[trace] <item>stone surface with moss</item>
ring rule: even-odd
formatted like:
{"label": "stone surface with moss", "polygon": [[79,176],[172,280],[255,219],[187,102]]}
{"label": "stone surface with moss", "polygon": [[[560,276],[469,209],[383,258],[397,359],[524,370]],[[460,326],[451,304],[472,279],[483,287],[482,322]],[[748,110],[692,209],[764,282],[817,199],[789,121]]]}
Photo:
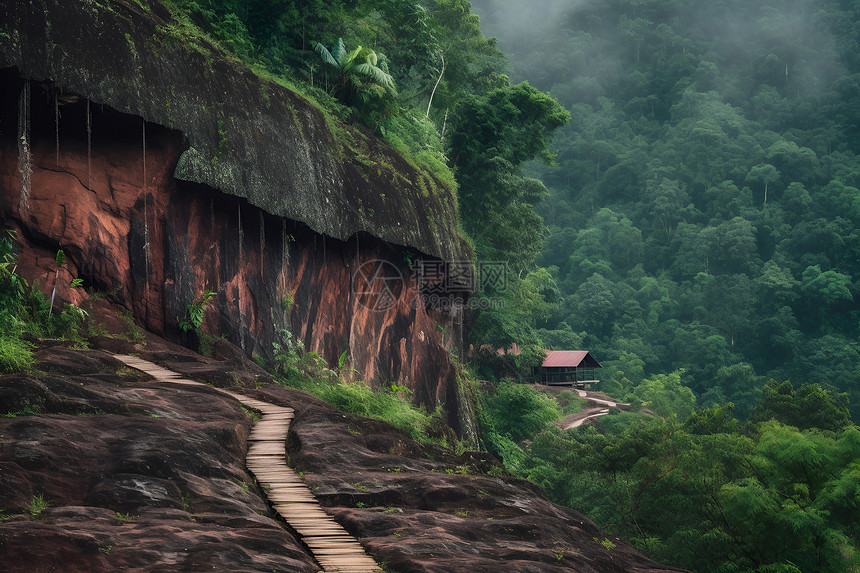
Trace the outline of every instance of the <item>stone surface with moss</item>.
{"label": "stone surface with moss", "polygon": [[255,71],[226,54],[199,29],[175,16],[158,0],[127,1],[121,0],[37,0],[25,3],[3,0],[0,5],[0,68],[16,67],[24,78],[43,82],[46,88],[74,94],[182,132],[187,145],[176,166],[176,179],[200,183],[243,198],[268,212],[302,222],[321,234],[344,240],[358,232],[368,233],[391,243],[413,247],[429,255],[448,260],[470,259],[471,249],[458,230],[455,189],[435,175],[421,169],[360,126],[346,124],[287,87]]}

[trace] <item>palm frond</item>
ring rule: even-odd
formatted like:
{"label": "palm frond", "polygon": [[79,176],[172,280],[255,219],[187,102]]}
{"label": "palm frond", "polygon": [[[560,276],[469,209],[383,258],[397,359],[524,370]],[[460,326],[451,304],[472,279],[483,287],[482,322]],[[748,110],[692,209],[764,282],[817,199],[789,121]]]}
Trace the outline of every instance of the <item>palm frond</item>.
{"label": "palm frond", "polygon": [[341,67],[345,69],[349,68],[353,66],[356,58],[361,52],[364,49],[360,46],[356,48],[346,56],[344,60],[340,61],[341,63]]}
{"label": "palm frond", "polygon": [[365,77],[383,86],[394,93],[395,89],[395,85],[392,76],[378,67],[367,62],[356,66],[351,70],[355,73]]}
{"label": "palm frond", "polygon": [[338,40],[334,46],[332,51],[334,58],[338,63],[338,65],[341,65],[342,59],[346,53],[346,48],[342,38],[338,38]]}
{"label": "palm frond", "polygon": [[324,62],[335,67],[340,67],[337,60],[332,54],[325,46],[318,42],[314,42],[313,46],[315,51],[318,53]]}

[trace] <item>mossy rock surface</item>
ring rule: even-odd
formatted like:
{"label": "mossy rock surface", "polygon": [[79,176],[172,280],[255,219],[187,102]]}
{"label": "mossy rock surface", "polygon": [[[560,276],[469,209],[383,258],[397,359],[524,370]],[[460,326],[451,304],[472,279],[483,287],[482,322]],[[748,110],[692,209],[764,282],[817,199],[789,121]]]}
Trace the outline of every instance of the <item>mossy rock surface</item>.
{"label": "mossy rock surface", "polygon": [[[472,252],[457,229],[455,191],[417,168],[362,127],[336,128],[337,137],[323,112],[296,93],[260,75],[221,51],[203,36],[189,35],[158,0],[125,1],[121,0],[0,0],[0,68],[16,67],[26,79],[45,82],[46,89],[78,94],[96,102],[182,132],[189,146],[180,157],[175,174],[178,179],[204,184],[229,194],[247,198],[249,202],[273,214],[303,222],[317,232],[343,240],[361,231],[394,244],[403,245],[445,260],[468,260]],[[367,157],[380,168],[367,169]]]}

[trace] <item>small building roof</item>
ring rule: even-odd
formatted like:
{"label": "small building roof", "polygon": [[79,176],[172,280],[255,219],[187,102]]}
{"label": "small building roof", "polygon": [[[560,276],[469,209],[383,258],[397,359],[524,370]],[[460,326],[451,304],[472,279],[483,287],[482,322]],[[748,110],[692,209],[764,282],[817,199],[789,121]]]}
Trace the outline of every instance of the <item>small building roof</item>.
{"label": "small building roof", "polygon": [[542,365],[544,367],[574,367],[597,368],[603,367],[592,357],[588,351],[576,350],[578,351],[547,351],[547,356]]}

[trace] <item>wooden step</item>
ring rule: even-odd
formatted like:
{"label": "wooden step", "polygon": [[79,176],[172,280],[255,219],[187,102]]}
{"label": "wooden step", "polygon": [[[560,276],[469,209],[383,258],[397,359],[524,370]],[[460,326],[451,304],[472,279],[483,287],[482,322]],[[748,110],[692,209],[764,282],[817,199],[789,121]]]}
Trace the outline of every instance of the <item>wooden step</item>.
{"label": "wooden step", "polygon": [[[381,573],[381,569],[375,561],[366,554],[359,542],[319,506],[318,501],[300,478],[286,463],[284,446],[289,429],[290,422],[295,416],[292,408],[275,405],[224,389],[213,388],[218,391],[239,401],[243,406],[260,411],[262,416],[250,433],[246,464],[257,480],[268,490],[266,494],[275,509],[300,536],[326,573]],[[187,385],[205,385],[137,357],[114,355],[119,360],[133,368],[143,371],[158,381]]]}

